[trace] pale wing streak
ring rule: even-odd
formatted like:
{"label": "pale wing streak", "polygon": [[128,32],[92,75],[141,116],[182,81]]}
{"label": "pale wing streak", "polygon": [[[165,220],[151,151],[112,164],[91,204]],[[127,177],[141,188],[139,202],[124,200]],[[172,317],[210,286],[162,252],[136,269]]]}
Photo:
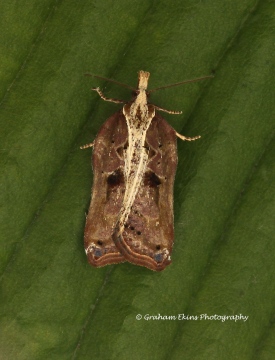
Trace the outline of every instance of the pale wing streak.
{"label": "pale wing streak", "polygon": [[[120,216],[120,227],[124,227],[125,223],[127,220],[132,206],[140,186],[146,167],[148,156],[142,148],[139,154],[139,159],[137,156],[136,158],[139,162],[136,168],[132,166],[129,167],[130,171],[128,178],[126,178],[126,185],[123,204],[122,210]],[[127,158],[130,158],[129,153]]]}
{"label": "pale wing streak", "polygon": [[[132,104],[130,114],[125,113],[128,128],[129,140],[129,145],[125,155],[125,184],[126,182],[123,204],[119,217],[119,231],[121,235],[123,231],[136,196],[140,187],[146,168],[148,157],[145,148],[145,142],[147,131],[155,114],[153,111],[149,117],[147,103],[141,102],[145,99],[137,99],[137,101]],[[141,117],[142,121],[139,128],[136,125],[139,120],[136,115],[138,108],[142,115]]]}

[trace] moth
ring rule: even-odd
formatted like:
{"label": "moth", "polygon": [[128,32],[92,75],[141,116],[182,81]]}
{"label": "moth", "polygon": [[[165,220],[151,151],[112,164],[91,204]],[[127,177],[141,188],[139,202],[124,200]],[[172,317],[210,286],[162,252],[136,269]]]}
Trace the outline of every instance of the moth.
{"label": "moth", "polygon": [[[118,103],[124,103],[123,108],[108,118],[99,131],[93,143],[85,145],[81,148],[93,147],[92,163],[94,174],[91,202],[86,220],[84,239],[84,244],[89,263],[93,266],[98,267],[127,261],[136,265],[144,266],[155,271],[161,271],[171,263],[171,254],[174,240],[173,209],[173,188],[177,165],[177,137],[182,140],[193,141],[201,136],[186,137],[178,133],[159,115],[158,111],[174,114],[181,114],[181,112],[166,110],[148,102],[148,93],[156,90],[147,91],[148,82],[150,73],[145,71],[138,71],[138,89],[134,89],[132,101],[126,103],[121,100],[106,98],[99,88],[93,88],[103,100]],[[186,82],[197,81],[211,76],[185,81]],[[183,82],[167,86],[180,85]]]}

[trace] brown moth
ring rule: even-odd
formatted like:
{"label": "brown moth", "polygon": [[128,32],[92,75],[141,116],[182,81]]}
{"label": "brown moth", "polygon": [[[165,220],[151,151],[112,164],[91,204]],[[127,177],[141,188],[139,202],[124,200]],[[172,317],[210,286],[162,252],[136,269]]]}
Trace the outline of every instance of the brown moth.
{"label": "brown moth", "polygon": [[[96,267],[127,261],[156,271],[160,271],[170,264],[174,237],[173,214],[173,187],[177,164],[177,150],[176,137],[190,141],[200,138],[200,136],[191,138],[178,134],[155,110],[163,111],[172,114],[178,114],[182,112],[169,111],[148,103],[148,96],[147,87],[150,74],[144,71],[139,71],[138,89],[134,93],[134,98],[108,119],[101,128],[94,142],[81,148],[93,147],[93,153],[92,162],[94,173],[92,192],[92,197],[86,221],[84,240],[85,250],[90,264]],[[125,103],[121,100],[107,99],[97,87],[95,89],[103,100],[118,103]],[[212,76],[208,76],[190,81],[200,80]]]}

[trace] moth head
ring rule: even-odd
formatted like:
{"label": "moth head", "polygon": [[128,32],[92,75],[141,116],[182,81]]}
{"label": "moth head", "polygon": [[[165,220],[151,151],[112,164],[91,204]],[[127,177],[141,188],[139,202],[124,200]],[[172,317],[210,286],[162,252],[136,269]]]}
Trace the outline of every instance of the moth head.
{"label": "moth head", "polygon": [[145,71],[141,71],[143,70],[139,71],[138,76],[138,86],[137,86],[139,90],[143,90],[143,91],[147,89],[148,85],[148,81],[150,76],[150,73]]}
{"label": "moth head", "polygon": [[[134,101],[140,93],[142,91],[139,89],[135,89],[137,90],[132,91],[132,101]],[[149,98],[149,96],[150,96],[148,91],[145,91],[147,98]]]}

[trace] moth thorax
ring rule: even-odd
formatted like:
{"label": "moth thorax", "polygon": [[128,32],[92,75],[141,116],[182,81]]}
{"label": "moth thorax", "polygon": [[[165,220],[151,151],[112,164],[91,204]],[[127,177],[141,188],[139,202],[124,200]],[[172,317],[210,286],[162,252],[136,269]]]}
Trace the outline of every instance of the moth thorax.
{"label": "moth thorax", "polygon": [[138,88],[140,90],[146,90],[148,86],[148,82],[150,75],[150,73],[145,71],[139,71],[139,75]]}

